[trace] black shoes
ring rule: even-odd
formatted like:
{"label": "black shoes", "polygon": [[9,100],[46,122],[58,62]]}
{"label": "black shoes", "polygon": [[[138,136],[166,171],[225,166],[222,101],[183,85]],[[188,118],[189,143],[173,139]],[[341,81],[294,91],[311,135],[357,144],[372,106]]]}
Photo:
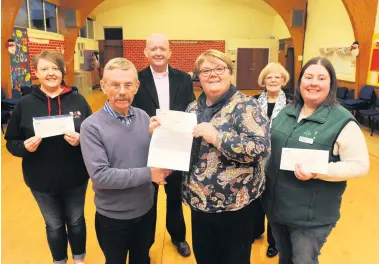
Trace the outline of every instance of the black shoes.
{"label": "black shoes", "polygon": [[173,240],[172,241],[173,245],[175,246],[178,252],[181,256],[186,257],[190,256],[191,252],[189,244],[186,241],[180,242]]}
{"label": "black shoes", "polygon": [[266,253],[267,257],[271,258],[275,257],[278,253],[278,250],[274,247],[276,246],[273,246],[269,245]]}

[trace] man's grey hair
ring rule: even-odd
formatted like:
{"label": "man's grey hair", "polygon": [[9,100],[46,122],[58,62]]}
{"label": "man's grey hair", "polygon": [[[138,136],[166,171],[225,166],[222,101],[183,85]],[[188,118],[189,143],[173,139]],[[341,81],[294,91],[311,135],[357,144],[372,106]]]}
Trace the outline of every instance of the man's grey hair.
{"label": "man's grey hair", "polygon": [[104,71],[116,69],[127,70],[131,70],[135,73],[136,81],[138,81],[138,74],[137,70],[132,62],[124,58],[118,57],[119,58],[114,58],[108,61],[104,68]]}

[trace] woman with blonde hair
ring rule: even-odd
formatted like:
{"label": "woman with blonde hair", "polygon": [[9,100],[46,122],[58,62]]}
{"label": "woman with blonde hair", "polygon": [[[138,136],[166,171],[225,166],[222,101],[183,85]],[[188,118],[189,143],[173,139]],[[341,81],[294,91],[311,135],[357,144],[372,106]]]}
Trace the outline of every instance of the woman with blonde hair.
{"label": "woman with blonde hair", "polygon": [[[215,50],[208,50],[199,56],[194,64],[200,80],[203,91],[199,98],[188,106],[186,111],[197,115],[198,123],[193,132],[194,136],[189,171],[184,173],[183,186],[183,200],[191,209],[191,215],[193,246],[194,255],[198,264],[220,263],[227,264],[249,264],[251,252],[251,238],[253,234],[251,211],[260,206],[259,198],[263,191],[264,185],[263,159],[267,156],[270,146],[268,121],[256,100],[239,92],[232,83],[234,72],[231,59],[222,52]],[[153,117],[151,125],[156,126],[158,122]]]}
{"label": "woman with blonde hair", "polygon": [[[268,64],[261,72],[258,78],[258,85],[266,89],[259,97],[258,101],[262,109],[267,115],[270,121],[270,126],[271,128],[272,121],[278,114],[287,104],[287,99],[285,94],[282,89],[289,81],[289,73],[285,69],[280,63],[273,62]],[[254,212],[255,224],[254,238],[261,236],[264,232],[265,229],[264,224],[265,218],[265,214],[262,207],[260,207],[260,210]],[[269,223],[267,223],[267,234],[268,248],[266,253],[267,257],[271,258],[277,255],[278,252],[275,246],[275,240],[273,236],[271,231],[271,227]]]}

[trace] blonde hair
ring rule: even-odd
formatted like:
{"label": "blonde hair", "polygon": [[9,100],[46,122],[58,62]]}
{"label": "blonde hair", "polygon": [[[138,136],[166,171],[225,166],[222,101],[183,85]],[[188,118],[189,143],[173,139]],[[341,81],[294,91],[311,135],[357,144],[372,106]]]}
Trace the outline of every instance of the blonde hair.
{"label": "blonde hair", "polygon": [[288,71],[279,63],[278,62],[274,62],[267,64],[264,68],[259,75],[258,80],[258,85],[262,87],[265,87],[265,79],[267,75],[273,72],[279,72],[282,76],[284,80],[283,86],[285,86],[288,82],[290,78]]}
{"label": "blonde hair", "polygon": [[64,77],[65,73],[65,64],[63,55],[59,52],[54,50],[46,50],[42,52],[33,56],[32,60],[32,64],[36,72],[37,70],[38,63],[40,59],[44,59],[53,63],[57,65],[59,67],[58,68],[62,74],[62,78]]}
{"label": "blonde hair", "polygon": [[195,70],[198,75],[200,71],[200,67],[204,61],[208,58],[215,58],[220,60],[226,63],[227,67],[230,71],[231,75],[233,75],[234,74],[233,65],[232,61],[229,56],[228,56],[224,53],[218,50],[212,49],[210,50],[208,50],[203,53],[196,59],[195,64]]}
{"label": "blonde hair", "polygon": [[104,71],[116,69],[127,70],[132,70],[135,75],[136,81],[138,81],[138,73],[133,63],[130,61],[124,58],[118,57],[119,58],[114,58],[108,61],[104,68]]}

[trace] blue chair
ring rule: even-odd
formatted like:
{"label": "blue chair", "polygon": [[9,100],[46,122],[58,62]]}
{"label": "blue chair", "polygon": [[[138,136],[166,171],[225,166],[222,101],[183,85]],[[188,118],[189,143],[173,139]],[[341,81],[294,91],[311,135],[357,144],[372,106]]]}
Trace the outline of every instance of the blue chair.
{"label": "blue chair", "polygon": [[[22,96],[22,95],[18,98],[8,98],[5,93],[2,87],[1,90],[1,103],[7,106],[10,111],[12,111],[15,107]],[[13,90],[15,90],[16,89],[12,89],[12,96],[13,94]],[[17,92],[20,94],[18,90]],[[16,96],[18,96],[17,94]]]}
{"label": "blue chair", "polygon": [[371,122],[372,124],[371,133],[370,135],[372,136],[375,129],[379,129],[379,115],[374,115],[373,117],[372,115]]}
{"label": "blue chair", "polygon": [[19,90],[15,89],[12,89],[12,99],[18,99],[22,98],[22,95]]}
{"label": "blue chair", "polygon": [[354,99],[355,93],[355,89],[352,89],[348,90],[348,91],[346,95],[346,99]]}
{"label": "blue chair", "polygon": [[31,93],[34,87],[32,86],[22,86],[20,87],[22,96],[25,96]]}
{"label": "blue chair", "polygon": [[377,98],[376,101],[375,105],[370,109],[366,110],[359,110],[359,113],[360,123],[362,123],[362,119],[364,118],[368,120],[368,125],[370,129],[371,127],[371,120],[373,116],[378,115],[379,115],[379,98]]}
{"label": "blue chair", "polygon": [[337,98],[340,103],[341,103],[345,100],[347,99],[348,88],[344,87],[338,87],[337,90]]}
{"label": "blue chair", "polygon": [[342,105],[347,109],[350,111],[357,113],[356,111],[358,110],[369,109],[374,103],[376,97],[374,89],[374,87],[368,85],[364,85],[360,91],[358,99],[347,99],[343,101]]}

